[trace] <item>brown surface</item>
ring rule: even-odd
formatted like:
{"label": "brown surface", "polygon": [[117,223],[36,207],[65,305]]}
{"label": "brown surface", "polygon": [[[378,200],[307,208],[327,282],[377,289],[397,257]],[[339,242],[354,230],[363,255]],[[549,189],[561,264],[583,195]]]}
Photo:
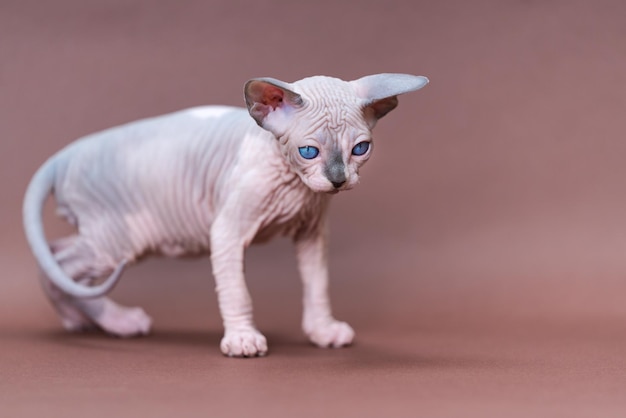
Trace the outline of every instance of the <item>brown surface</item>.
{"label": "brown surface", "polygon": [[[0,264],[0,415],[5,416],[453,416],[626,416],[626,221],[626,140],[626,49],[625,3],[619,1],[363,2],[194,1],[176,2],[66,0],[53,2],[7,0],[0,2]],[[141,305],[156,319],[154,336],[125,342],[98,335],[65,335],[37,285],[35,264],[26,247],[20,226],[21,197],[31,174],[45,158],[75,137],[122,122],[203,103],[242,104],[242,83],[252,76],[271,76],[291,81],[314,73],[353,78],[376,72],[406,72],[427,75],[432,83],[422,91],[402,97],[400,107],[378,125],[375,156],[364,169],[362,186],[335,199],[332,217],[332,289],[336,314],[356,327],[358,344],[346,350],[324,351],[309,346],[299,332],[300,292],[292,250],[286,241],[251,249],[247,269],[258,323],[269,339],[271,355],[263,359],[240,361],[223,358],[217,349],[221,330],[207,261],[151,260],[130,270],[113,296],[121,302]],[[68,230],[48,212],[49,234],[60,235]]]}

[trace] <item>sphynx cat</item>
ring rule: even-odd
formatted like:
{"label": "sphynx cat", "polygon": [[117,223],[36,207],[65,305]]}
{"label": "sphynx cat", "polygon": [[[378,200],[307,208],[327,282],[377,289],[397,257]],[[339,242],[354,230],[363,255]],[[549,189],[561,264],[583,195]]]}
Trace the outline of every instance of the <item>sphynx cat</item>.
{"label": "sphynx cat", "polygon": [[[397,95],[425,87],[428,78],[403,74],[378,74],[347,82],[336,78],[316,76],[289,83],[270,78],[251,79],[244,86],[246,109],[220,106],[197,107],[158,117],[136,121],[87,136],[67,146],[45,162],[32,179],[24,200],[24,223],[26,236],[41,269],[44,290],[59,314],[65,328],[71,331],[99,328],[110,334],[125,337],[148,334],[152,319],[140,308],[123,307],[105,296],[117,282],[125,266],[150,253],[174,256],[210,254],[218,299],[225,332],[219,348],[225,355],[240,357],[265,356],[268,344],[253,322],[252,303],[244,279],[244,250],[250,245],[282,234],[292,238],[296,245],[299,270],[303,284],[303,329],[311,341],[320,347],[339,347],[351,344],[355,333],[347,323],[336,320],[331,313],[328,290],[326,218],[329,201],[335,193],[353,188],[359,181],[358,169],[370,158],[373,144],[371,132],[377,121],[398,105]],[[57,213],[77,228],[74,235],[47,243],[41,218],[44,202],[52,192],[56,198]],[[107,275],[100,285],[94,281]]]}

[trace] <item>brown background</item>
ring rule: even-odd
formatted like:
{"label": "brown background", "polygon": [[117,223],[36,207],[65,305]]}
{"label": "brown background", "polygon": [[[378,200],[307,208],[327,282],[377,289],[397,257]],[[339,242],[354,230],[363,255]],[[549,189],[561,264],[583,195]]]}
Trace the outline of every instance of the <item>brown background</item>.
{"label": "brown background", "polygon": [[[624,185],[626,177],[626,3],[619,1],[261,1],[1,0],[0,11],[0,415],[5,416],[372,416],[626,416],[626,197]],[[270,76],[290,81],[318,73],[350,79],[377,72],[405,72],[429,76],[430,86],[401,98],[399,108],[378,124],[374,157],[363,170],[361,186],[336,198],[332,213],[332,295],[337,316],[350,322],[357,330],[357,345],[345,350],[319,350],[308,345],[299,330],[300,290],[291,245],[283,240],[249,251],[247,270],[258,324],[270,339],[270,357],[243,361],[224,359],[217,350],[221,331],[208,259],[187,261],[152,259],[128,271],[113,296],[121,302],[143,306],[155,319],[154,335],[140,340],[117,340],[98,335],[66,335],[38,286],[36,265],[23,239],[20,212],[23,193],[31,175],[49,155],[79,136],[123,122],[201,104],[242,104],[242,85],[249,77]],[[70,230],[46,211],[49,234],[56,237]]]}

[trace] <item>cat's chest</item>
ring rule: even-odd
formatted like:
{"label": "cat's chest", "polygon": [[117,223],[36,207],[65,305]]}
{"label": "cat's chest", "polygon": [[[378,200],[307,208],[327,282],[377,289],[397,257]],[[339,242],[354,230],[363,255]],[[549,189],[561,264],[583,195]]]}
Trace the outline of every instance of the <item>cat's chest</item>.
{"label": "cat's chest", "polygon": [[258,230],[253,241],[257,243],[266,241],[275,236],[287,236],[292,237],[304,230],[314,228],[319,222],[325,210],[329,196],[313,192],[301,183],[302,182],[296,176],[292,181],[288,182],[267,197],[267,205],[260,220]]}

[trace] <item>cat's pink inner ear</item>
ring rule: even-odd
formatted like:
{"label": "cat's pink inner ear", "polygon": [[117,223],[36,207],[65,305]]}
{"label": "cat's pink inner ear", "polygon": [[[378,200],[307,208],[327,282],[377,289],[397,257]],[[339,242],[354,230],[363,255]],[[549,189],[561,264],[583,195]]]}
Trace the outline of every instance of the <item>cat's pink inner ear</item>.
{"label": "cat's pink inner ear", "polygon": [[257,81],[251,83],[247,92],[248,99],[254,104],[272,107],[270,108],[275,109],[282,104],[285,93],[283,90],[271,84],[261,81]]}
{"label": "cat's pink inner ear", "polygon": [[267,84],[265,84],[262,89],[262,91],[258,101],[264,105],[269,106],[273,109],[281,105],[284,96],[284,92],[280,89],[274,86]]}
{"label": "cat's pink inner ear", "polygon": [[301,106],[303,102],[301,96],[291,90],[289,85],[279,80],[268,78],[262,79],[253,79],[247,82],[244,89],[246,104],[251,115],[262,128],[265,124],[265,118],[273,111],[279,108],[293,108]]}
{"label": "cat's pink inner ear", "polygon": [[283,104],[285,94],[284,90],[269,83],[262,81],[252,81],[246,90],[246,99],[250,113],[260,126],[263,124],[263,119],[272,111]]}

